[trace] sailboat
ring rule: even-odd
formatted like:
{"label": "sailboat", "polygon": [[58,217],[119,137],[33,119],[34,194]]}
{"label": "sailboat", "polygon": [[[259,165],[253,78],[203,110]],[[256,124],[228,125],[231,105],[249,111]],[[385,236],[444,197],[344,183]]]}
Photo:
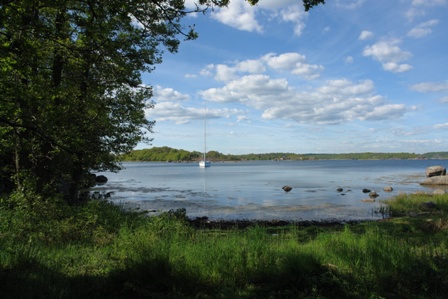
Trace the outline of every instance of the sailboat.
{"label": "sailboat", "polygon": [[204,147],[203,158],[200,162],[199,160],[199,167],[202,168],[210,167],[211,166],[211,162],[207,160],[206,159],[206,107],[204,110]]}

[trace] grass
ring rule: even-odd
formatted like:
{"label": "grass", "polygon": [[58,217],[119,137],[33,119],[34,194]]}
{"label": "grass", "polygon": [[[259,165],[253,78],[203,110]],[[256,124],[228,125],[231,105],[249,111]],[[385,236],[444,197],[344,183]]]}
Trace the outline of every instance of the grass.
{"label": "grass", "polygon": [[[256,226],[241,230],[195,229],[188,224],[181,213],[168,213],[152,218],[139,213],[127,211],[104,201],[92,201],[82,206],[71,207],[56,199],[48,200],[17,194],[0,201],[0,298],[252,298],[445,298],[448,290],[447,227],[448,195],[401,195],[386,202],[387,212],[395,217],[377,222],[367,222],[356,225],[335,227],[309,227],[287,226],[279,228]],[[430,210],[421,203],[434,202]]]}

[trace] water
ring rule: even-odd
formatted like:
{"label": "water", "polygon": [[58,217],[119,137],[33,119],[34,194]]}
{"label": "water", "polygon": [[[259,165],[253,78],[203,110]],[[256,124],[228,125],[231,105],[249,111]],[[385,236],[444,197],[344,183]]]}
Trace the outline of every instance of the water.
{"label": "water", "polygon": [[[185,208],[189,218],[206,216],[213,220],[234,220],[238,219],[279,220],[299,221],[304,220],[334,220],[377,219],[383,216],[376,212],[383,205],[380,201],[402,193],[412,193],[418,191],[432,192],[430,188],[418,185],[425,177],[426,166],[443,165],[447,161],[433,160],[377,160],[371,161],[355,160],[317,161],[263,161],[212,163],[212,167],[203,169],[199,168],[197,163],[150,163],[142,162],[124,163],[125,169],[117,173],[100,173],[108,176],[109,182],[95,188],[97,192],[113,192],[111,198],[113,202],[134,208],[136,207],[157,213],[179,208]],[[376,191],[379,195],[374,202],[364,202],[370,197],[361,191],[365,188]],[[281,189],[286,184],[293,188],[289,193]],[[385,186],[392,186],[394,190],[390,192],[382,191]],[[338,192],[337,188],[342,188],[343,192]]]}

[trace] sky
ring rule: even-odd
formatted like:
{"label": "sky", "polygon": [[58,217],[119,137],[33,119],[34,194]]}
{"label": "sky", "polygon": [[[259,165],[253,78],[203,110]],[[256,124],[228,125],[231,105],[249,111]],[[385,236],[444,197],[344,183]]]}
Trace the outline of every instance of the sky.
{"label": "sky", "polygon": [[[301,0],[260,0],[259,5],[253,6],[242,0],[232,0],[228,8],[216,8],[206,14],[190,15],[183,20],[185,26],[194,24],[199,36],[198,40],[181,42],[178,53],[165,53],[161,64],[151,73],[143,73],[143,84],[153,86],[155,107],[146,111],[146,118],[156,121],[151,144],[138,144],[137,149],[166,146],[191,151],[204,151],[204,130],[206,134],[206,149],[228,154],[270,153],[274,152],[303,154],[314,153],[406,152],[419,154],[436,151],[448,151],[448,0],[327,0],[325,4],[305,12]],[[186,7],[193,7],[194,1],[186,0]],[[206,130],[203,123],[206,115]]]}

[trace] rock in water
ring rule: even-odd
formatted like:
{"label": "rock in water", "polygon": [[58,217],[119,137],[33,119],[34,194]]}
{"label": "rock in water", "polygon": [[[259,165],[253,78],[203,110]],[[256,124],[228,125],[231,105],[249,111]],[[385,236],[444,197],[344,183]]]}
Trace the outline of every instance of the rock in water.
{"label": "rock in water", "polygon": [[372,191],[369,193],[369,197],[371,198],[375,198],[379,196],[377,193],[378,192]]}
{"label": "rock in water", "polygon": [[282,189],[286,192],[290,192],[292,189],[293,188],[287,185],[283,186]]}
{"label": "rock in water", "polygon": [[437,176],[426,178],[424,181],[419,184],[423,185],[448,185],[448,176],[444,175],[442,176]]}
{"label": "rock in water", "polygon": [[375,202],[375,199],[373,198],[365,198],[367,199],[363,199],[360,201],[365,202]]}
{"label": "rock in water", "polygon": [[100,184],[107,183],[108,180],[106,176],[102,175],[100,175],[96,177],[95,181]]}

